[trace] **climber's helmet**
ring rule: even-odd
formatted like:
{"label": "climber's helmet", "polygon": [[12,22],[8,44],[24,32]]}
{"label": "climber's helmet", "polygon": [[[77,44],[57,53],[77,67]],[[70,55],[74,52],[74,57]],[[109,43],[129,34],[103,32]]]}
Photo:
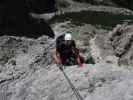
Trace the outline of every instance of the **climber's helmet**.
{"label": "climber's helmet", "polygon": [[66,33],[64,37],[64,39],[65,41],[70,40],[72,40],[72,35],[70,33]]}

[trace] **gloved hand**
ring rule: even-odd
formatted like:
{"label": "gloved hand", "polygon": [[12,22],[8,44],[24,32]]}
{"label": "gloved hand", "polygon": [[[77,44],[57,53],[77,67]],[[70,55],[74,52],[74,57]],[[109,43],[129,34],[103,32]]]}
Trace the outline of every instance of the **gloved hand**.
{"label": "gloved hand", "polygon": [[84,67],[84,63],[82,62],[81,61],[79,57],[77,58],[77,62],[80,67]]}
{"label": "gloved hand", "polygon": [[78,65],[81,67],[84,67],[84,63]]}
{"label": "gloved hand", "polygon": [[61,60],[59,59],[55,59],[55,63],[58,65],[62,64]]}

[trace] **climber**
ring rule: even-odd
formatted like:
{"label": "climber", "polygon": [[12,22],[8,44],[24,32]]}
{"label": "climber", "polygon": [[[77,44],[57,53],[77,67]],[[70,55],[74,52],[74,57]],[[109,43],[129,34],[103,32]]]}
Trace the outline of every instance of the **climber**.
{"label": "climber", "polygon": [[75,42],[72,38],[72,35],[68,33],[61,35],[58,37],[57,36],[56,43],[56,50],[54,50],[54,59],[56,64],[59,65],[64,65],[66,66],[75,65],[77,64],[82,67],[85,61],[83,57],[81,55],[79,51],[79,49],[77,49]]}

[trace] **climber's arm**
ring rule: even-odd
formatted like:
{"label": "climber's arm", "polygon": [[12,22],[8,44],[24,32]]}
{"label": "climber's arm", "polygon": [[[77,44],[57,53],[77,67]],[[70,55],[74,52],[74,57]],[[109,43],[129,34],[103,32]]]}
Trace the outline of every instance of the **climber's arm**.
{"label": "climber's arm", "polygon": [[85,60],[82,53],[80,53],[79,49],[75,48],[73,48],[73,53],[75,54],[78,65],[82,67],[85,62]]}
{"label": "climber's arm", "polygon": [[60,56],[56,49],[53,50],[53,54],[54,62],[57,64],[61,64],[61,61]]}

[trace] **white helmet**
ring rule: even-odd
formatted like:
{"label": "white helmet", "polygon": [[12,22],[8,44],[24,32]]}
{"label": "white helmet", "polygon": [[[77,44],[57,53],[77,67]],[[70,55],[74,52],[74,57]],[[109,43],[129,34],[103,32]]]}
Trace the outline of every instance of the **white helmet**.
{"label": "white helmet", "polygon": [[72,35],[70,33],[66,33],[64,39],[67,40],[72,40]]}

